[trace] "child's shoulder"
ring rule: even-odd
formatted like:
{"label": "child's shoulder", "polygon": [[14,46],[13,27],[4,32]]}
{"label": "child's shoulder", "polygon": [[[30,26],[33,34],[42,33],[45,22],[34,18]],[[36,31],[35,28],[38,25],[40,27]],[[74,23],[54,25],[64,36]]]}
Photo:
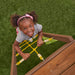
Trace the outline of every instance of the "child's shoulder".
{"label": "child's shoulder", "polygon": [[16,30],[20,30],[18,26],[16,29]]}
{"label": "child's shoulder", "polygon": [[36,31],[40,32],[42,29],[42,25],[37,23],[34,25]]}
{"label": "child's shoulder", "polygon": [[34,25],[39,26],[42,24],[37,23]]}
{"label": "child's shoulder", "polygon": [[16,29],[17,34],[21,35],[25,35],[24,34],[19,28],[18,26]]}
{"label": "child's shoulder", "polygon": [[43,26],[42,25],[37,23],[34,25],[39,28]]}

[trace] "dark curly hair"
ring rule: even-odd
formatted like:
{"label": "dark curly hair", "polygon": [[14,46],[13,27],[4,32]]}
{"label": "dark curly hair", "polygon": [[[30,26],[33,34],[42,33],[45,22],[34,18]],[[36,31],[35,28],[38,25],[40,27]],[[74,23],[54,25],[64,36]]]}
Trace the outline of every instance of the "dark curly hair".
{"label": "dark curly hair", "polygon": [[[10,19],[11,23],[13,27],[18,27],[17,20],[22,16],[20,15],[14,14],[16,15],[12,15]],[[38,16],[36,15],[35,11],[33,11],[29,13],[26,13],[30,15],[34,18],[33,19],[34,24],[36,24]],[[25,18],[26,17],[22,18],[19,22],[25,19]]]}

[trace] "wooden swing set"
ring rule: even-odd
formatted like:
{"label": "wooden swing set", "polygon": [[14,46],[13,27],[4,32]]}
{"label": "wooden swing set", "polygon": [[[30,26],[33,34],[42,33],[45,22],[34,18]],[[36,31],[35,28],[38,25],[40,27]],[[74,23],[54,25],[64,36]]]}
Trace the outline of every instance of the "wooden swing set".
{"label": "wooden swing set", "polygon": [[[38,36],[37,34],[35,37],[34,37],[29,41],[24,40],[21,44],[20,42],[20,48],[21,48],[27,44],[29,46],[27,46],[23,49],[21,50],[23,51],[27,49],[29,47],[33,50],[29,53],[32,54],[34,51],[40,59],[41,60],[44,60],[39,64],[32,69],[27,73],[24,75],[66,75],[65,71],[67,71],[70,67],[74,65],[75,67],[75,60],[74,59],[72,60],[71,58],[71,61],[73,61],[74,62],[69,62],[68,64],[66,62],[64,59],[66,57],[62,56],[64,57],[61,56],[64,51],[66,51],[66,54],[64,55],[68,56],[67,51],[71,52],[69,51],[71,50],[72,51],[71,54],[73,52],[74,53],[73,56],[70,57],[70,58],[75,57],[75,50],[74,52],[75,48],[74,45],[75,45],[75,40],[70,36],[56,34],[48,33],[43,33],[43,36],[48,37],[50,38],[46,40],[43,41],[45,42],[49,41],[53,39],[55,39],[61,41],[66,42],[66,44],[57,50],[51,55],[45,59],[45,61],[44,59],[42,55],[39,53],[38,52],[36,49],[39,47],[37,46],[34,48],[31,46],[36,42],[38,41],[36,40],[30,44],[28,43],[30,42]],[[11,70],[10,75],[17,75],[17,65],[21,64],[24,60],[25,59],[22,59],[16,63],[16,57],[19,56],[19,53],[16,54],[16,49],[15,51],[13,45],[12,47],[12,55]],[[62,69],[63,66],[60,67],[61,70],[57,69],[59,68],[57,67],[62,64],[59,64],[58,58],[60,60],[61,57],[65,62],[66,64],[64,64],[64,66],[65,68]],[[74,44],[72,47],[72,49],[70,46],[73,44]],[[65,67],[65,65],[68,65],[70,66]],[[55,64],[52,63],[52,60],[53,61]],[[73,70],[75,69],[74,67],[72,70],[74,72]],[[68,59],[69,58],[66,59],[67,61]],[[55,62],[56,59],[57,62]],[[69,54],[71,55],[70,52]],[[69,46],[70,48],[68,48]],[[50,64],[52,64],[54,65],[52,65]],[[58,66],[54,66],[56,65]]]}

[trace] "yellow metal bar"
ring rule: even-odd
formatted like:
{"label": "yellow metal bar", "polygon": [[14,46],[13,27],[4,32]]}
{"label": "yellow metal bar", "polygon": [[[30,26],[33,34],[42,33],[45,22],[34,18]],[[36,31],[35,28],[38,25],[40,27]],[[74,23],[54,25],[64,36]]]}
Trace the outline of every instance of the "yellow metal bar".
{"label": "yellow metal bar", "polygon": [[37,46],[29,53],[31,54],[35,51],[37,55],[39,53],[35,50],[39,47]]}
{"label": "yellow metal bar", "polygon": [[[35,41],[31,44],[29,45],[33,45],[36,41],[37,43],[37,40]],[[27,48],[25,48],[21,51],[23,51]],[[29,46],[28,44],[27,49]]]}
{"label": "yellow metal bar", "polygon": [[24,60],[25,59],[21,59],[20,61],[15,64],[17,65],[21,64]]}
{"label": "yellow metal bar", "polygon": [[44,59],[41,54],[38,54],[38,57],[41,58],[39,59],[44,61]]}
{"label": "yellow metal bar", "polygon": [[18,45],[20,45],[24,43],[25,42],[27,41],[25,40]]}
{"label": "yellow metal bar", "polygon": [[36,49],[39,47],[37,46],[34,48],[30,47],[33,49],[30,53],[31,55],[34,51],[40,59],[40,60],[44,60],[44,59],[41,54],[40,55]]}
{"label": "yellow metal bar", "polygon": [[[37,45],[36,48],[32,48],[32,46],[28,44],[33,50],[29,53],[31,54],[35,51],[38,56],[39,53],[35,50],[39,47]],[[50,38],[46,40],[43,41],[46,42],[47,42],[53,39],[54,38]],[[42,57],[41,55],[41,57],[40,60]]]}
{"label": "yellow metal bar", "polygon": [[35,39],[38,35],[37,33],[33,38],[32,37],[30,41],[29,39],[29,42],[32,42],[34,38]]}
{"label": "yellow metal bar", "polygon": [[54,38],[51,38],[44,40],[44,42],[47,42],[52,40]]}
{"label": "yellow metal bar", "polygon": [[[35,51],[37,55],[38,53],[35,48],[33,49],[31,45],[29,45],[33,50],[29,53],[31,54]],[[46,40],[43,41],[46,42],[47,42],[53,39],[54,38],[50,38]],[[36,48],[38,47],[37,45]]]}
{"label": "yellow metal bar", "polygon": [[37,46],[33,49],[34,50],[30,52],[31,55],[34,51],[40,59],[40,60],[44,60],[44,59],[41,54],[40,55],[36,49],[39,47]]}
{"label": "yellow metal bar", "polygon": [[[29,53],[31,54],[35,51],[38,56],[41,60],[44,60],[41,54],[40,54],[35,50],[39,47],[37,45],[34,49],[31,45],[32,44],[28,44],[28,48],[30,46],[33,50]],[[24,61],[24,59],[21,59],[20,61],[15,64],[18,65]],[[54,38],[50,38],[46,40],[43,41],[46,42],[47,42],[53,39]],[[34,40],[34,42],[35,42],[35,41]]]}
{"label": "yellow metal bar", "polygon": [[[28,46],[23,49],[22,48],[22,52],[28,48],[29,46],[28,44]],[[32,43],[30,45],[33,45],[36,41],[37,43],[37,40]],[[20,54],[18,53],[15,55],[18,56]]]}
{"label": "yellow metal bar", "polygon": [[[24,43],[25,42],[27,42],[27,40],[25,40],[18,45],[20,45]],[[37,33],[32,39],[35,39],[38,35]],[[29,40],[29,42],[30,42],[30,41]]]}
{"label": "yellow metal bar", "polygon": [[28,45],[30,47],[32,48],[30,49],[34,49],[29,43]]}
{"label": "yellow metal bar", "polygon": [[[18,45],[20,45],[24,43],[25,42],[27,42],[27,40],[25,40]],[[35,39],[38,35],[37,33],[32,39]],[[30,41],[29,40],[29,42],[30,42]]]}
{"label": "yellow metal bar", "polygon": [[[39,53],[35,50],[39,47],[37,46],[34,48],[31,46],[33,50],[28,54],[31,54],[35,51],[38,56]],[[25,59],[21,59],[20,61],[15,64],[17,65],[21,64],[24,60]]]}
{"label": "yellow metal bar", "polygon": [[36,50],[35,48],[35,53],[38,55],[39,54]]}
{"label": "yellow metal bar", "polygon": [[32,54],[34,51],[33,50],[28,54]]}
{"label": "yellow metal bar", "polygon": [[21,48],[30,42],[26,42],[26,43],[20,46],[20,48]]}

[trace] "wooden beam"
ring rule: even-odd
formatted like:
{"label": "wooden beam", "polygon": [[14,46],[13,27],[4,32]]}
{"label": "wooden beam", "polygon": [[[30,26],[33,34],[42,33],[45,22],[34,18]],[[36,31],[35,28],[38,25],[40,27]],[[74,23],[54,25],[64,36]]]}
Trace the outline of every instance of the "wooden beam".
{"label": "wooden beam", "polygon": [[[31,75],[60,75],[62,73],[73,64],[75,63],[75,41],[72,45],[65,49],[64,50],[63,52],[62,52],[50,61],[42,67],[40,69]],[[71,75],[72,75],[72,74],[71,73]]]}
{"label": "wooden beam", "polygon": [[11,70],[10,75],[17,75],[17,71],[16,60],[16,51],[14,50],[14,46],[12,46],[12,59],[11,66]]}
{"label": "wooden beam", "polygon": [[57,34],[47,33],[43,32],[43,35],[47,37],[53,37],[57,40],[65,42],[70,42],[74,40],[72,37],[72,36],[63,35]]}
{"label": "wooden beam", "polygon": [[60,75],[75,75],[75,64],[74,64],[63,73]]}

